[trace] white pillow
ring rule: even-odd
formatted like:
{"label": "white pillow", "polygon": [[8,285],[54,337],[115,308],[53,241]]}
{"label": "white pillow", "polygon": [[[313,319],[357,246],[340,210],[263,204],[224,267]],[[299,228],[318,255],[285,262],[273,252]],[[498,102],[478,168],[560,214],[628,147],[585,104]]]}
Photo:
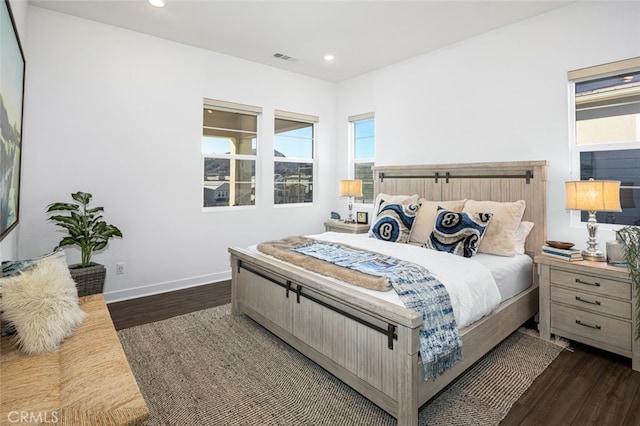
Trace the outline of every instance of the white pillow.
{"label": "white pillow", "polygon": [[425,243],[429,239],[431,234],[434,229],[436,218],[438,214],[438,207],[441,207],[446,210],[456,212],[461,212],[464,206],[466,200],[442,201],[429,201],[421,197],[418,201],[420,208],[414,221],[409,238],[409,242]]}
{"label": "white pillow", "polygon": [[76,285],[70,275],[65,256],[58,256],[45,258],[32,267],[16,276],[0,279],[1,306],[4,311],[2,316],[15,327],[16,333],[15,337],[22,351],[30,355],[36,355],[57,349],[62,341],[71,335],[76,328],[82,323],[86,315],[79,307]]}
{"label": "white pillow", "polygon": [[522,221],[521,222],[516,232],[516,236],[515,253],[518,254],[525,254],[525,247],[526,239],[530,233],[534,226],[534,222]]}
{"label": "white pillow", "polygon": [[462,212],[473,213],[492,213],[493,215],[481,241],[479,247],[478,252],[503,256],[514,256],[516,253],[516,232],[520,223],[526,207],[525,200],[520,200],[512,202],[479,201],[471,200],[467,200]]}

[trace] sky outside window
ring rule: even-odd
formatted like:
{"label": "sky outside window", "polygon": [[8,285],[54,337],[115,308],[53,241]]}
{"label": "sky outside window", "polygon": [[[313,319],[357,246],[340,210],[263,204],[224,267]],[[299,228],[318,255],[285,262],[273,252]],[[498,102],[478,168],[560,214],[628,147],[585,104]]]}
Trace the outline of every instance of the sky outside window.
{"label": "sky outside window", "polygon": [[313,158],[313,126],[310,124],[309,126],[277,133],[275,136],[275,149],[286,157],[291,158]]}
{"label": "sky outside window", "polygon": [[354,122],[354,159],[370,158],[374,158],[374,118]]}

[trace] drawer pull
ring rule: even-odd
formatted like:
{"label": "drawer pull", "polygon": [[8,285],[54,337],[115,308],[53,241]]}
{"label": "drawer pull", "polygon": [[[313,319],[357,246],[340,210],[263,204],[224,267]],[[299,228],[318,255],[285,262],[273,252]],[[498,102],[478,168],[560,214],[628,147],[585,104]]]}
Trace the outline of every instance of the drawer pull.
{"label": "drawer pull", "polygon": [[590,282],[584,281],[578,278],[576,278],[575,281],[576,283],[588,285],[598,287],[600,287],[600,283],[596,282],[592,283]]}
{"label": "drawer pull", "polygon": [[584,323],[580,320],[575,320],[576,324],[590,328],[600,330],[601,328],[601,326],[597,325],[592,325]]}
{"label": "drawer pull", "polygon": [[601,304],[601,302],[584,299],[579,296],[577,296],[576,295],[575,300],[586,303],[600,306]]}

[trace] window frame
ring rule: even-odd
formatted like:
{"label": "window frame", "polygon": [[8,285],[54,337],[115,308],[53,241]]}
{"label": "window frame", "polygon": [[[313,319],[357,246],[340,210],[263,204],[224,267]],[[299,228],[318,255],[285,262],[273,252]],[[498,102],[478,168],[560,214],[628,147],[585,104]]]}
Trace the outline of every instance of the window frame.
{"label": "window frame", "polygon": [[[347,179],[355,179],[355,168],[357,164],[363,164],[370,163],[375,166],[375,112],[370,112],[347,117],[349,125],[348,128],[349,137],[348,158],[348,168]],[[360,159],[355,158],[356,152],[356,137],[355,133],[356,127],[356,123],[360,122],[373,119],[374,134],[373,132],[373,157],[359,158]],[[361,197],[354,198],[354,204],[360,204],[364,206],[372,206],[376,200],[372,192],[372,200],[369,202],[365,202],[364,195]],[[374,184],[372,175],[371,185]]]}
{"label": "window frame", "polygon": [[[204,131],[206,127],[203,119],[201,128],[200,151],[202,160],[201,165],[201,185],[202,191],[201,202],[201,208],[203,212],[225,210],[231,210],[254,209],[259,205],[260,169],[260,157],[261,145],[260,141],[262,109],[261,107],[236,103],[228,101],[219,100],[204,98],[202,108],[203,115],[205,109],[209,109],[226,112],[237,113],[254,116],[256,120],[256,129],[255,134],[256,146],[256,150],[255,154],[212,154],[204,153],[202,147],[202,141],[204,137]],[[203,179],[205,172],[205,160],[209,158],[226,160],[253,161],[254,163],[253,186],[254,204],[234,205],[204,206],[204,198],[205,182]],[[239,129],[233,129],[239,132],[247,132]],[[230,179],[229,183],[231,187],[232,182]],[[228,193],[232,193],[231,188]]]}
{"label": "window frame", "polygon": [[[317,144],[318,138],[317,133],[319,120],[318,116],[299,113],[275,109],[274,112],[273,123],[274,127],[273,132],[273,148],[274,154],[277,149],[276,144],[276,127],[275,123],[278,119],[310,124],[312,129],[312,137],[311,141],[312,145],[311,154],[311,158],[303,157],[277,157],[273,156],[272,169],[272,203],[275,208],[282,208],[314,205],[316,199],[315,195],[317,187]],[[276,188],[275,184],[276,166],[278,162],[297,163],[307,163],[311,165],[312,171],[311,187],[312,199],[310,202],[298,202],[276,203]]]}
{"label": "window frame", "polygon": [[[581,180],[581,168],[580,157],[583,152],[632,150],[640,150],[640,141],[630,142],[591,143],[579,145],[577,138],[577,128],[576,84],[597,79],[615,76],[626,73],[640,71],[640,56],[620,61],[574,70],[568,72],[569,88],[569,122],[573,125],[569,126],[569,135],[570,153],[572,161],[570,175],[575,180]],[[583,213],[579,211],[570,211],[571,226],[581,227],[585,225],[587,219],[583,220]],[[625,225],[613,223],[598,222],[598,226],[604,230],[614,230]]]}

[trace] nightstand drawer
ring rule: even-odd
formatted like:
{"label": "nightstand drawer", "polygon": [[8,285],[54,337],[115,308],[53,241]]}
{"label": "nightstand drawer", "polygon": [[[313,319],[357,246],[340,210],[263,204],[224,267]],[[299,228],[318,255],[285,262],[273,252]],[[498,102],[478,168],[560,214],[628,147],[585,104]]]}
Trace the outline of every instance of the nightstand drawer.
{"label": "nightstand drawer", "polygon": [[622,282],[575,272],[570,272],[552,268],[550,271],[550,280],[551,284],[558,284],[579,290],[592,292],[608,296],[627,300],[631,300],[631,286],[627,283]]}
{"label": "nightstand drawer", "polygon": [[552,302],[551,307],[551,326],[552,332],[563,335],[562,331],[613,346],[627,351],[631,351],[631,323],[627,321],[618,320],[587,312],[557,304]]}
{"label": "nightstand drawer", "polygon": [[584,309],[615,316],[625,319],[631,319],[631,303],[588,293],[581,292],[576,290],[551,286],[550,292],[552,301],[570,305],[577,308]]}

